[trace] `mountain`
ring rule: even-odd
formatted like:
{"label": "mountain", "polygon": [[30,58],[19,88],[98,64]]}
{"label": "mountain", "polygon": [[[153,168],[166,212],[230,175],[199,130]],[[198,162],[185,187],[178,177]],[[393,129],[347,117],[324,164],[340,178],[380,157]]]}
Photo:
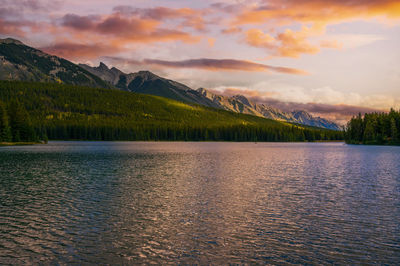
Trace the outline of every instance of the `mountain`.
{"label": "mountain", "polygon": [[335,123],[326,119],[318,117],[313,116],[307,112],[302,110],[298,111],[289,112],[285,112],[279,109],[269,106],[265,104],[255,103],[251,101],[243,95],[237,95],[230,97],[223,96],[214,94],[208,91],[203,88],[201,88],[196,91],[198,91],[208,98],[213,100],[213,103],[220,104],[220,108],[236,112],[255,115],[260,116],[274,120],[283,121],[305,125],[336,130],[340,130],[340,127]]}
{"label": "mountain", "polygon": [[111,88],[112,86],[100,78],[71,62],[59,57],[47,54],[37,49],[30,47],[15,39],[8,38],[6,39],[0,39],[0,80],[7,80],[33,81],[44,82],[54,82],[95,87]]}
{"label": "mountain", "polygon": [[108,82],[118,88],[124,90],[164,97],[187,103],[194,103],[210,107],[216,107],[209,99],[203,96],[198,92],[190,88],[185,85],[172,80],[166,79],[158,76],[148,71],[141,71],[134,73],[127,74],[114,67],[108,68],[103,62],[97,67],[91,67],[82,63],[79,66]]}
{"label": "mountain", "polygon": [[242,95],[237,95],[232,97],[228,97],[214,94],[204,89],[194,90],[183,84],[175,81],[158,76],[148,71],[140,71],[136,73],[127,74],[114,67],[110,68],[103,63],[96,67],[92,67],[83,64],[77,65],[69,61],[59,57],[47,54],[37,49],[30,47],[15,39],[8,38],[6,39],[0,39],[0,80],[38,81],[39,82],[53,82],[94,87],[111,88],[117,88],[128,91],[164,97],[186,103],[193,103],[239,113],[268,118],[275,120],[283,121],[337,130],[341,128],[334,123],[322,118],[312,116],[304,111],[299,111],[288,113],[266,105],[252,102]]}
{"label": "mountain", "polygon": [[[19,110],[21,120],[17,123],[15,118],[9,119],[3,118],[10,121],[12,132],[35,132],[40,139],[61,140],[194,140],[259,141],[298,141],[335,140],[344,138],[342,132],[290,124],[252,115],[247,115],[199,105],[187,104],[167,98],[112,89],[97,88],[51,83],[0,81],[0,102],[5,104],[10,117],[15,117],[15,112],[10,110]],[[14,134],[20,141],[21,134]],[[10,100],[18,98],[18,102]]]}
{"label": "mountain", "polygon": [[324,118],[311,116],[308,112],[300,110],[301,111],[294,111],[291,113],[295,119],[296,119],[297,123],[307,125],[323,128],[331,129],[336,130],[341,130],[340,126],[339,126],[335,123]]}
{"label": "mountain", "polygon": [[248,114],[286,122],[295,123],[324,128],[336,130],[340,130],[340,127],[335,123],[319,117],[315,117],[304,111],[285,112],[276,108],[262,104],[254,103],[242,95],[238,95],[230,97],[215,94],[203,88],[194,90],[185,85],[178,82],[160,77],[148,71],[141,71],[134,73],[127,74],[114,67],[109,68],[103,62],[97,67],[92,67],[81,63],[80,66],[93,74],[98,76],[113,85],[123,90],[140,93],[154,95],[172,99],[187,103],[194,103],[206,106],[244,114]]}

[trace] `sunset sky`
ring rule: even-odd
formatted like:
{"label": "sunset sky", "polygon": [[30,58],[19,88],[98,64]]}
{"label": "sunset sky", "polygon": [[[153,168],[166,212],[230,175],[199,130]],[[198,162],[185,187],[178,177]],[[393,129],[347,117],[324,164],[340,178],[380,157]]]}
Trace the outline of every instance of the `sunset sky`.
{"label": "sunset sky", "polygon": [[162,76],[182,82],[194,88],[202,87],[227,94],[242,94],[285,110],[302,109],[343,123],[351,115],[360,111],[387,110],[391,107],[400,109],[400,0],[374,0],[278,0],[240,1],[136,0],[107,1],[103,0],[0,0],[0,36],[17,38],[29,45],[68,59],[74,62],[96,65],[101,61],[127,72],[133,72],[146,69]]}

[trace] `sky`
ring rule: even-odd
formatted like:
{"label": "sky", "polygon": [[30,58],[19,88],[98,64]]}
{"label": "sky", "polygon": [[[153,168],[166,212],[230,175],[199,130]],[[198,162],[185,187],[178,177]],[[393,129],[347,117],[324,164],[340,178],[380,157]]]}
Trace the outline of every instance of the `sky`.
{"label": "sky", "polygon": [[386,111],[391,108],[400,109],[400,0],[214,0],[191,1],[187,0],[62,0],[0,0],[0,38],[11,37],[49,53],[63,57],[77,63],[85,63],[95,66],[102,62],[128,73],[140,70],[149,70],[161,76],[179,81],[195,89],[201,87],[226,95],[244,94],[252,99],[287,111],[301,109],[343,124],[353,115],[359,112]]}

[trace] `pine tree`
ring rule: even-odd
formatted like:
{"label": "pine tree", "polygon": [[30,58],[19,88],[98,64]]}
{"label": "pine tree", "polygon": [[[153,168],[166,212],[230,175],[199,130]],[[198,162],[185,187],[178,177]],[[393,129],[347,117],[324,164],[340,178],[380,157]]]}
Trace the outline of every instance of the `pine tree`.
{"label": "pine tree", "polygon": [[11,104],[10,109],[10,122],[11,130],[13,138],[13,141],[17,142],[22,141],[36,141],[36,135],[31,123],[29,115],[23,106],[17,101],[16,101]]}
{"label": "pine tree", "polygon": [[8,142],[12,140],[11,131],[9,124],[9,120],[5,106],[5,104],[4,103],[0,101],[0,142]]}
{"label": "pine tree", "polygon": [[394,118],[391,118],[391,142],[393,143],[397,143],[398,141],[397,137],[398,131],[397,132],[396,122]]}
{"label": "pine tree", "polygon": [[365,128],[363,140],[365,142],[369,142],[374,141],[376,137],[375,133],[375,129],[376,127],[374,122],[371,119],[367,121]]}

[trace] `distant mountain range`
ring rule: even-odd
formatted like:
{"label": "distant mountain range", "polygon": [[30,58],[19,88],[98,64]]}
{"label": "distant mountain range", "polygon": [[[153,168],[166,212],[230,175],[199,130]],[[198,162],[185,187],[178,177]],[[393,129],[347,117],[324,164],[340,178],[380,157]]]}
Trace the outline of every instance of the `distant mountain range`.
{"label": "distant mountain range", "polygon": [[333,122],[319,117],[315,117],[304,111],[284,112],[278,109],[259,103],[255,103],[251,101],[243,95],[238,95],[231,97],[215,94],[202,88],[194,90],[185,85],[178,82],[160,77],[148,71],[140,71],[136,73],[127,74],[114,67],[110,68],[101,62],[97,68],[82,64],[77,65],[69,61],[59,57],[47,54],[37,49],[30,47],[15,39],[8,38],[6,39],[0,39],[0,80],[13,80],[47,82],[55,82],[76,85],[105,88],[115,88],[133,92],[160,96],[187,103],[193,103],[226,110],[238,113],[248,114],[271,119],[330,129],[339,130],[339,126]]}
{"label": "distant mountain range", "polygon": [[259,103],[255,103],[251,101],[243,95],[236,95],[231,97],[215,94],[203,88],[194,90],[185,85],[178,82],[160,77],[148,71],[140,71],[136,73],[127,74],[114,67],[108,68],[103,62],[97,67],[93,67],[83,64],[78,65],[120,89],[134,92],[154,95],[168,98],[188,103],[194,103],[239,113],[248,114],[271,119],[277,120],[336,130],[340,130],[340,127],[335,123],[323,118],[313,116],[307,112],[301,110],[290,112],[285,112],[276,108]]}

